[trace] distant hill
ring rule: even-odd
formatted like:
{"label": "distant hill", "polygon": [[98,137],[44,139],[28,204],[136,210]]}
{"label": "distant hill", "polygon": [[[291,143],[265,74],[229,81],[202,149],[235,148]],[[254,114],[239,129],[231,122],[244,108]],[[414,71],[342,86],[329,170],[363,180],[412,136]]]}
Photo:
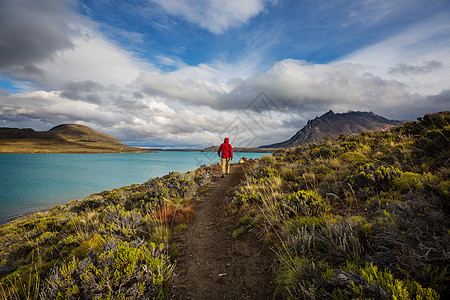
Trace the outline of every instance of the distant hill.
{"label": "distant hill", "polygon": [[87,126],[76,124],[61,124],[47,131],[36,131],[30,128],[23,129],[13,128],[0,128],[0,153],[105,153],[128,152],[152,152],[150,151],[125,145],[117,138],[97,131],[92,129]]}
{"label": "distant hill", "polygon": [[342,134],[345,135],[349,135],[366,131],[388,130],[394,126],[395,126],[405,123],[404,121],[390,120],[370,112],[365,112],[353,111],[345,113],[336,114],[332,110],[319,117],[312,120],[308,120],[307,125],[300,130],[292,137],[286,141],[269,145],[261,146],[261,148],[286,148],[304,145],[319,142],[326,138],[333,138],[338,137]]}

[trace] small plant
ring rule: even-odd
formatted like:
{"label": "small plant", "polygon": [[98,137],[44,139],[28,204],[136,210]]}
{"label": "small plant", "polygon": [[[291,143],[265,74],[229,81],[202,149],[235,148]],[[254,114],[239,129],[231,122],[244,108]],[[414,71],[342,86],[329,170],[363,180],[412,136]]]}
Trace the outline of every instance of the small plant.
{"label": "small plant", "polygon": [[393,184],[396,190],[397,190],[402,193],[404,193],[410,191],[414,191],[422,187],[424,183],[436,181],[436,177],[430,174],[423,175],[411,172],[404,172],[398,177],[393,180]]}
{"label": "small plant", "polygon": [[[394,299],[440,299],[439,295],[432,288],[423,288],[418,282],[406,280],[401,280],[395,279],[393,275],[388,271],[382,271],[378,269],[379,268],[371,263],[359,269],[362,277],[369,285],[377,285],[387,292]],[[358,295],[359,293],[362,297],[364,293],[362,290],[358,290]]]}
{"label": "small plant", "polygon": [[368,162],[368,158],[363,154],[359,152],[354,151],[350,151],[342,154],[339,158],[342,162],[347,163],[353,163],[358,164],[360,165]]}
{"label": "small plant", "polygon": [[232,238],[236,239],[237,238],[243,234],[244,234],[245,230],[245,227],[241,227],[233,231],[232,236]]}
{"label": "small plant", "polygon": [[240,224],[243,225],[248,225],[250,221],[250,216],[246,216],[242,217],[239,221]]}
{"label": "small plant", "polygon": [[189,229],[189,226],[185,224],[181,224],[177,225],[174,229],[175,232],[179,232],[187,229],[188,227]]}

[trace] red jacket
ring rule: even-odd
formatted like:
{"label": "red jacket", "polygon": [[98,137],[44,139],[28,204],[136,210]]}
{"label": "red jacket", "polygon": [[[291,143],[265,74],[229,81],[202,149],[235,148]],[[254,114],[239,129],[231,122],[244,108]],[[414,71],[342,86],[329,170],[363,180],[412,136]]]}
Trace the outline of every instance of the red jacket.
{"label": "red jacket", "polygon": [[[220,158],[229,158],[233,159],[233,152],[231,144],[229,144],[229,139],[225,137],[224,141],[225,142],[221,144],[218,150],[218,155],[222,157]],[[222,151],[222,155],[220,154]]]}

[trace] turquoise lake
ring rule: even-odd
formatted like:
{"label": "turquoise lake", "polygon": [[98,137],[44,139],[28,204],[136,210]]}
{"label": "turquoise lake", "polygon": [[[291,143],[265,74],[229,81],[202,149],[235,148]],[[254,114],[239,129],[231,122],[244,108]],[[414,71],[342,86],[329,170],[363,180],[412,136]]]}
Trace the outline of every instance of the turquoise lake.
{"label": "turquoise lake", "polygon": [[[203,164],[220,163],[217,153],[203,152],[162,151],[157,153],[95,154],[0,154],[0,224],[7,222],[11,218],[24,214],[48,208],[55,205],[68,203],[72,200],[82,199],[92,194],[128,185],[142,183],[153,177],[160,177],[172,171],[185,172],[196,168]],[[237,162],[241,157],[256,158],[266,153],[235,153],[233,162]]]}

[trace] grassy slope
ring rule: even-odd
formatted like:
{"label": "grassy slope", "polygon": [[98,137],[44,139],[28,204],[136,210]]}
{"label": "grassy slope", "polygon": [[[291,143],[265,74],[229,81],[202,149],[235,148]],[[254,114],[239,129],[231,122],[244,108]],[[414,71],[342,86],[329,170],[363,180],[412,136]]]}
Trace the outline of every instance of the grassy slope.
{"label": "grassy slope", "polygon": [[34,214],[0,226],[0,299],[126,299],[140,299],[165,298],[174,275],[174,266],[169,259],[169,238],[171,229],[187,220],[192,213],[191,200],[195,198],[200,188],[209,181],[209,175],[204,168],[186,174],[172,173],[161,178],[154,178],[141,185],[134,185],[92,195],[82,201],[75,201],[63,206],[56,206],[47,211]]}
{"label": "grassy slope", "polygon": [[[371,298],[375,299],[410,298],[428,299],[448,296],[449,210],[450,183],[448,166],[450,113],[425,116],[420,122],[407,124],[389,133],[368,133],[311,146],[279,151],[272,157],[266,157],[255,165],[245,181],[235,192],[234,204],[248,211],[248,219],[242,229],[260,226],[265,233],[267,242],[272,243],[279,254],[278,296],[287,298],[326,299]],[[102,193],[0,226],[0,298],[19,299],[58,298],[65,299],[108,299],[126,297],[131,299],[164,298],[174,274],[170,258],[169,229],[184,222],[192,211],[191,202],[210,177],[204,168],[188,174],[174,173],[145,183]]]}
{"label": "grassy slope", "polygon": [[271,157],[265,157],[253,168],[246,180],[236,191],[234,202],[247,208],[251,223],[263,219],[266,238],[277,250],[279,263],[277,295],[284,298],[297,299],[425,299],[448,298],[450,294],[447,286],[449,282],[449,207],[450,185],[449,177],[450,139],[450,112],[428,115],[416,122],[412,122],[394,129],[389,133],[368,133],[326,141],[320,144],[278,151]]}

